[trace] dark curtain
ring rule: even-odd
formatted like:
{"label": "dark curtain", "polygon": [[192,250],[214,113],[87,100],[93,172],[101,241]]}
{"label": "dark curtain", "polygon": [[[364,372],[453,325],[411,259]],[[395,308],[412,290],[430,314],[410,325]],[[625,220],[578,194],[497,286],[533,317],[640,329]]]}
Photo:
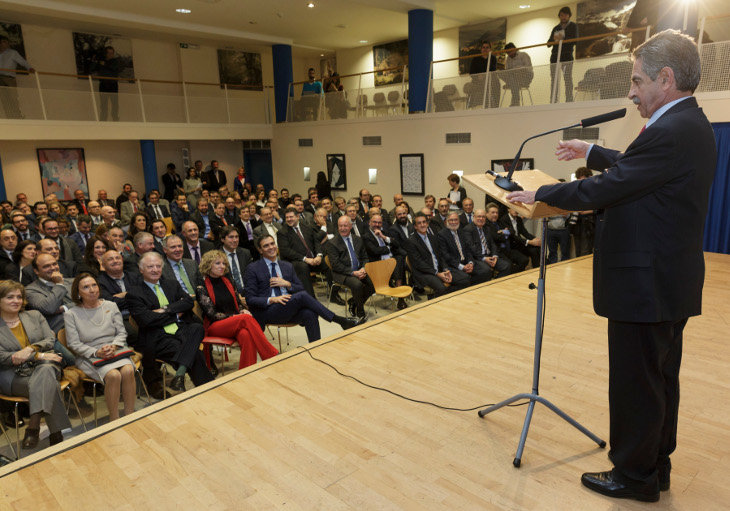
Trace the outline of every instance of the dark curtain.
{"label": "dark curtain", "polygon": [[703,249],[705,251],[730,254],[730,123],[713,123],[715,133],[718,156],[716,172],[710,195],[709,206],[705,226]]}

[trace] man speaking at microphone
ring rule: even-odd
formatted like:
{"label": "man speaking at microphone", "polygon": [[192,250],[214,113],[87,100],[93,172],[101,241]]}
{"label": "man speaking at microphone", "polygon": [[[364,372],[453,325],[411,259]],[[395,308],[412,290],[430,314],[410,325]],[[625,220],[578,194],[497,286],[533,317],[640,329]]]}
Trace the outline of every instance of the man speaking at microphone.
{"label": "man speaking at microphone", "polygon": [[693,39],[670,29],[652,37],[635,50],[629,97],[636,105],[641,115],[649,121],[623,154],[578,140],[560,141],[556,153],[560,161],[586,157],[589,169],[606,171],[588,179],[539,187],[538,191],[521,191],[508,194],[509,201],[530,204],[538,200],[566,210],[599,210],[594,255],[594,310],[608,319],[610,433],[610,459],[615,467],[611,471],[583,474],[582,483],[591,490],[613,497],[657,502],[661,491],[670,489],[670,455],[676,448],[682,333],[689,317],[700,314],[704,277],[703,230],[717,158],[713,129],[692,95],[700,80],[700,57]]}

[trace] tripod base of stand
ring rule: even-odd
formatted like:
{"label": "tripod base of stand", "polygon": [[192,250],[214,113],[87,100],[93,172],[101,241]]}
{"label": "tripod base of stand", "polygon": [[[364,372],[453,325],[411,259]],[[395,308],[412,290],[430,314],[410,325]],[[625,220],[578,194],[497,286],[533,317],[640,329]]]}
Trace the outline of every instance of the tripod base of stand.
{"label": "tripod base of stand", "polygon": [[528,432],[534,409],[536,403],[541,403],[584,434],[597,443],[599,447],[605,448],[606,442],[598,437],[590,431],[549,401],[535,393],[521,393],[494,405],[479,411],[478,415],[482,418],[488,414],[512,403],[521,400],[527,399],[529,402],[527,411],[516,454],[512,464],[519,469],[521,464],[521,460]]}

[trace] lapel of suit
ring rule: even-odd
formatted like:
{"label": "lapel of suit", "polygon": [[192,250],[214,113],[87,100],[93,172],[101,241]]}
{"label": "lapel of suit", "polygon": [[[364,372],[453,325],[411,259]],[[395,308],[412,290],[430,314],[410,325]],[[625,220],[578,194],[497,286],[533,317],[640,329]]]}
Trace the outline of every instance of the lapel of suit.
{"label": "lapel of suit", "polygon": [[[13,333],[3,320],[0,317],[0,331],[2,332],[2,336],[7,340],[5,343],[7,348],[17,348],[19,351],[21,348],[20,344],[17,339]],[[20,315],[21,322],[27,333],[28,333],[28,328],[23,321],[23,316],[22,311]]]}

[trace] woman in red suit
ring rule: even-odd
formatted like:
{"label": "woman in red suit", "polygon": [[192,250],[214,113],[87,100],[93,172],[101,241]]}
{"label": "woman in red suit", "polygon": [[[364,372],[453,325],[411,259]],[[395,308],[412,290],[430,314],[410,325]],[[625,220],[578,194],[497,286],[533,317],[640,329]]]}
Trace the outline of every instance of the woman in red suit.
{"label": "woman in red suit", "polygon": [[197,299],[203,311],[206,335],[234,339],[239,345],[241,352],[239,363],[239,369],[255,364],[257,360],[257,352],[263,361],[278,354],[278,350],[270,344],[258,323],[246,308],[245,300],[235,292],[234,286],[226,276],[231,270],[227,259],[222,251],[214,250],[204,254],[199,267],[201,273],[204,277],[203,285],[197,287]]}

